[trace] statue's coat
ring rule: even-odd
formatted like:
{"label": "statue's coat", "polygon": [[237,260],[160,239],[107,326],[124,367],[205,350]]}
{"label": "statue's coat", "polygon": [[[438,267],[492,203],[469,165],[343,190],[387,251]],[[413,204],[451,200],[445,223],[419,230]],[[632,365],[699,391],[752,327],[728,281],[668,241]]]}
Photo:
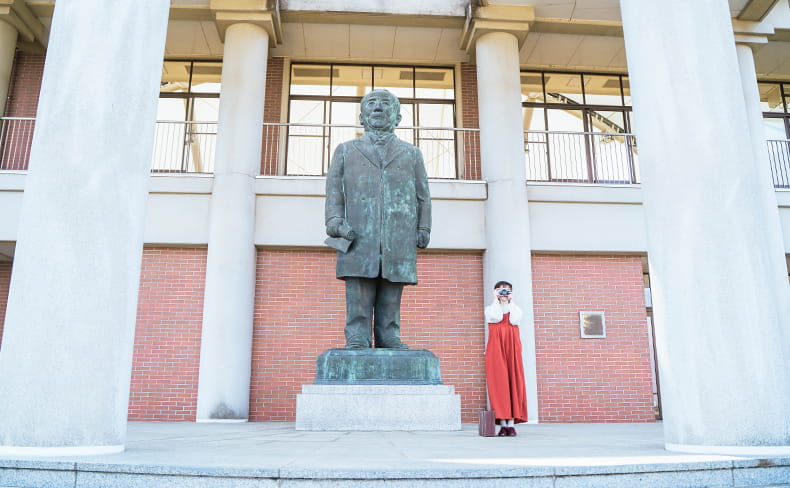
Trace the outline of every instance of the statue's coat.
{"label": "statue's coat", "polygon": [[396,283],[417,284],[416,258],[418,229],[431,230],[431,205],[427,175],[420,150],[394,136],[390,137],[383,150],[376,151],[372,135],[366,134],[360,138],[340,144],[333,155],[326,182],[326,222],[335,217],[344,218],[357,235],[346,253],[339,252],[337,258],[337,277],[343,279],[348,277],[383,278]]}

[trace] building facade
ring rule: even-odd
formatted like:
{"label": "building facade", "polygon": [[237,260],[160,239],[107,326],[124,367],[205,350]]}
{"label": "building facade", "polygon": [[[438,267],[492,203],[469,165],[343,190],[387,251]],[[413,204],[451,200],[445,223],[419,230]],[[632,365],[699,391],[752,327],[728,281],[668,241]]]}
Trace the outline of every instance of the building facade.
{"label": "building facade", "polygon": [[431,245],[418,255],[419,285],[405,289],[402,337],[409,347],[431,349],[441,360],[442,376],[461,396],[462,421],[473,422],[486,405],[483,309],[497,280],[509,280],[529,319],[521,327],[530,422],[650,422],[663,418],[667,448],[711,452],[785,452],[790,444],[790,318],[786,236],[790,229],[790,8],[787,1],[742,0],[581,2],[432,0],[385,6],[363,1],[305,0],[157,0],[142,6],[28,0],[10,3],[0,15],[0,90],[6,94],[0,148],[0,389],[0,449],[112,451],[124,448],[125,421],[294,421],[296,393],[313,379],[316,357],[328,348],[343,347],[344,287],[334,274],[334,252],[324,245],[324,178],[334,146],[359,134],[359,100],[371,88],[387,88],[401,99],[403,119],[396,134],[423,149],[434,209]]}

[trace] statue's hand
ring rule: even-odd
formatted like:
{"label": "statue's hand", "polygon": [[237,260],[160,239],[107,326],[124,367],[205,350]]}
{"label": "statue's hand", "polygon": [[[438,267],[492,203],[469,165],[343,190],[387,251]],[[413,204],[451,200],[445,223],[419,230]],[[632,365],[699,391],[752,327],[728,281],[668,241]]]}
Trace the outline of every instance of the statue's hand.
{"label": "statue's hand", "polygon": [[355,234],[353,230],[343,218],[337,217],[333,217],[326,223],[326,233],[331,237],[341,237],[352,241],[355,237]]}
{"label": "statue's hand", "polygon": [[430,230],[424,229],[419,229],[417,232],[417,247],[425,249],[428,245],[430,240]]}
{"label": "statue's hand", "polygon": [[353,241],[355,237],[355,233],[347,222],[343,221],[338,230],[339,236],[351,241]]}
{"label": "statue's hand", "polygon": [[340,229],[341,225],[345,224],[345,219],[338,217],[334,217],[326,222],[326,232],[328,236],[333,237],[340,237]]}

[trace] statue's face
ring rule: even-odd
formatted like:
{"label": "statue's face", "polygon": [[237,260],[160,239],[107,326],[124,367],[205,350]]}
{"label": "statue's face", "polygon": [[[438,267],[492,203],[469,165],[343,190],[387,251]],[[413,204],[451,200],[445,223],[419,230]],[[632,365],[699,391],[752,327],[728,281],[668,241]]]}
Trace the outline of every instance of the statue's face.
{"label": "statue's face", "polygon": [[401,116],[399,112],[399,104],[395,96],[385,91],[374,91],[364,97],[362,101],[360,120],[363,126],[367,129],[392,132],[401,120]]}

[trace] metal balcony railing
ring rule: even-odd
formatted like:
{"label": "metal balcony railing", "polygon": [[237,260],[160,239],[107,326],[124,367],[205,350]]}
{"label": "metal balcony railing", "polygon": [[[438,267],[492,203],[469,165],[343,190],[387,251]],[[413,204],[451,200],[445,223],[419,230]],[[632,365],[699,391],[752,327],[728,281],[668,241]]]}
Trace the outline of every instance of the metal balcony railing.
{"label": "metal balcony railing", "polygon": [[[321,175],[327,172],[334,149],[340,143],[360,136],[365,132],[362,125],[322,124],[292,124],[264,124],[264,129],[269,129],[270,133],[264,132],[264,154],[283,154],[268,144],[277,144],[279,148],[286,146],[284,165],[286,175]],[[395,133],[401,139],[421,148],[428,176],[432,178],[457,178],[458,161],[465,161],[465,156],[474,157],[479,153],[479,131],[475,129],[466,129],[431,127],[397,127]]]}
{"label": "metal balcony railing", "polygon": [[785,140],[767,140],[769,161],[772,173],[774,186],[777,188],[790,188],[790,139]]}
{"label": "metal balcony railing", "polygon": [[[527,180],[533,181],[611,184],[634,184],[640,182],[637,147],[634,135],[627,133],[565,132],[559,131],[524,131],[524,149]],[[356,125],[266,123],[262,125],[261,174],[321,175],[326,173],[334,146],[362,134],[363,127]],[[152,164],[152,173],[213,173],[217,122],[157,121]],[[467,168],[466,178],[470,178],[470,168],[479,168],[480,154],[479,130],[429,127],[399,127],[396,131],[398,137],[421,147],[429,175],[433,178],[458,178],[460,168]],[[0,117],[0,170],[25,171],[28,166],[35,122],[34,118]],[[768,154],[775,188],[790,188],[790,139],[767,140]]]}
{"label": "metal balcony railing", "polygon": [[152,168],[152,173],[212,173],[214,166],[215,147],[217,130],[217,122],[157,121],[153,155]]}
{"label": "metal balcony railing", "polygon": [[29,161],[35,122],[35,118],[8,117],[0,118],[0,170],[27,170]]}
{"label": "metal balcony railing", "polygon": [[635,136],[629,133],[618,133],[539,131],[524,131],[524,146],[528,181],[537,181],[618,184],[639,184],[640,179]]}

